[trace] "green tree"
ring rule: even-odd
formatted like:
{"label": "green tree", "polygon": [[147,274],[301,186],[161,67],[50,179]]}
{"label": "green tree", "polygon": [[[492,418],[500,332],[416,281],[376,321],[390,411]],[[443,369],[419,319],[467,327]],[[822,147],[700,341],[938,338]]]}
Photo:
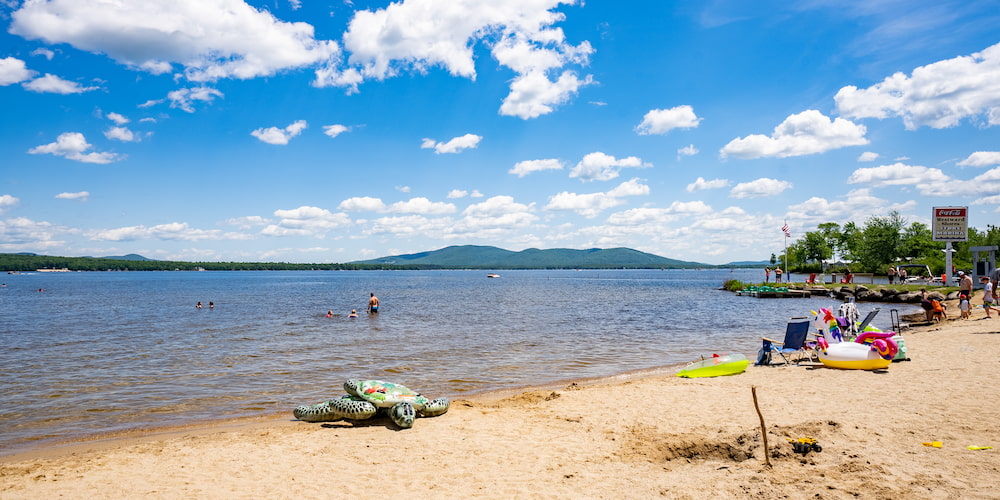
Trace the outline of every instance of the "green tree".
{"label": "green tree", "polygon": [[820,231],[815,232],[806,232],[803,238],[798,242],[801,247],[801,255],[804,261],[809,262],[820,262],[833,256],[833,251],[826,237]]}
{"label": "green tree", "polygon": [[944,245],[938,242],[933,241],[933,235],[929,227],[924,224],[917,222],[912,222],[903,232],[900,242],[899,257],[908,257],[916,259],[937,257]]}
{"label": "green tree", "polygon": [[860,243],[854,255],[862,270],[869,272],[875,272],[894,260],[900,253],[902,238],[902,231],[906,221],[896,210],[883,217],[873,216],[866,221],[864,229],[860,233]]}

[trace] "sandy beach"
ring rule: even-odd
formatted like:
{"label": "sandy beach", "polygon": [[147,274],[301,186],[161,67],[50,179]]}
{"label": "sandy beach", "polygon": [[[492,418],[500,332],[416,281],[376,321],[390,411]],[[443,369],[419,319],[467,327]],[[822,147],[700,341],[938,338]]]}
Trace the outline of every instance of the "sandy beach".
{"label": "sandy beach", "polygon": [[[94,441],[0,457],[0,496],[4,498],[281,498],[360,497],[399,494],[497,498],[997,498],[995,484],[1000,483],[1000,443],[997,374],[1000,369],[1000,318],[984,319],[983,309],[974,309],[972,317],[903,330],[912,361],[895,363],[883,372],[833,370],[807,364],[751,368],[737,376],[682,380],[669,370],[454,401],[447,415],[418,419],[412,429],[398,430],[386,417],[360,422],[306,423],[287,416]],[[788,438],[815,437],[823,451],[795,455]],[[771,466],[767,466],[761,431],[751,392],[754,386],[766,426]],[[994,446],[987,450],[970,451],[967,446]],[[329,397],[341,394],[341,388],[331,387]],[[941,448],[922,444],[940,440]]]}

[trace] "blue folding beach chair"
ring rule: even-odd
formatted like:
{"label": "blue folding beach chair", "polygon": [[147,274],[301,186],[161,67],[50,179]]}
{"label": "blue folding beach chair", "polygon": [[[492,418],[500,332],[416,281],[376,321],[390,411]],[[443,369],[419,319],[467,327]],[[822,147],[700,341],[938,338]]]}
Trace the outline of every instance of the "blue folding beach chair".
{"label": "blue folding beach chair", "polygon": [[811,352],[806,345],[806,339],[812,323],[811,318],[805,317],[793,317],[788,322],[783,343],[762,336],[762,346],[758,354],[758,358],[755,365],[770,365],[775,361],[773,355],[777,354],[787,365],[790,361],[786,355],[798,354],[795,362],[800,362],[804,356],[812,358]]}

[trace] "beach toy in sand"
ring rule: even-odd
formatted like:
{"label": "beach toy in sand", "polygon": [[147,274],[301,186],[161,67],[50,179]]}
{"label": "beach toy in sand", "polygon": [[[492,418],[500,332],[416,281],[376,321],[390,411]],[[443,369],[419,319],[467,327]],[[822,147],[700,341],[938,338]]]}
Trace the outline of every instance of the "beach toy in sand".
{"label": "beach toy in sand", "polygon": [[794,439],[790,438],[786,438],[792,445],[794,453],[805,455],[807,455],[810,451],[821,452],[822,448],[818,443],[816,439],[807,436],[802,438]]}
{"label": "beach toy in sand", "polygon": [[686,366],[677,373],[677,377],[691,378],[713,377],[743,373],[749,365],[749,361],[743,354],[732,354],[721,356],[713,353],[713,357],[691,363]]}
{"label": "beach toy in sand", "polygon": [[416,417],[431,417],[444,414],[450,406],[450,401],[444,397],[431,400],[402,385],[378,380],[363,380],[351,379],[344,384],[344,388],[349,394],[313,405],[297,406],[292,413],[297,419],[309,422],[328,422],[342,420],[362,420],[372,418],[382,409],[399,428],[411,428]]}
{"label": "beach toy in sand", "polygon": [[871,370],[882,369],[889,367],[898,350],[898,346],[892,338],[896,332],[877,332],[867,331],[858,336],[853,342],[841,342],[835,343],[817,342],[820,349],[818,357],[823,365],[830,368]]}
{"label": "beach toy in sand", "polygon": [[937,448],[942,448],[943,444],[941,441],[934,441],[930,442],[923,442],[922,444],[925,446]]}
{"label": "beach toy in sand", "polygon": [[992,446],[977,446],[971,445],[967,447],[967,449],[975,451],[992,449]]}

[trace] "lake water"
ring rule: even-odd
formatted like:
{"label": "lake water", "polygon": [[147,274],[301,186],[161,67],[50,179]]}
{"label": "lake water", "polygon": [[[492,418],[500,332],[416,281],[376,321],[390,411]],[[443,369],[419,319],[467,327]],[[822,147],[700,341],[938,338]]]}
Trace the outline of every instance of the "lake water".
{"label": "lake water", "polygon": [[[752,356],[760,346],[760,335],[782,336],[787,318],[839,303],[829,298],[766,300],[738,296],[718,289],[725,280],[761,281],[761,270],[552,270],[503,271],[500,279],[486,279],[486,271],[373,271],[28,273],[1,277],[0,305],[0,454],[101,434],[203,421],[288,412],[298,404],[311,404],[343,394],[342,385],[347,378],[376,378],[402,383],[429,396],[460,397],[491,390],[519,388],[675,365],[715,352],[739,352]],[[377,316],[363,314],[370,291],[383,303]],[[873,323],[886,330],[890,319],[887,307]],[[351,309],[359,309],[359,319],[346,318]],[[862,315],[875,305],[861,304]]]}

